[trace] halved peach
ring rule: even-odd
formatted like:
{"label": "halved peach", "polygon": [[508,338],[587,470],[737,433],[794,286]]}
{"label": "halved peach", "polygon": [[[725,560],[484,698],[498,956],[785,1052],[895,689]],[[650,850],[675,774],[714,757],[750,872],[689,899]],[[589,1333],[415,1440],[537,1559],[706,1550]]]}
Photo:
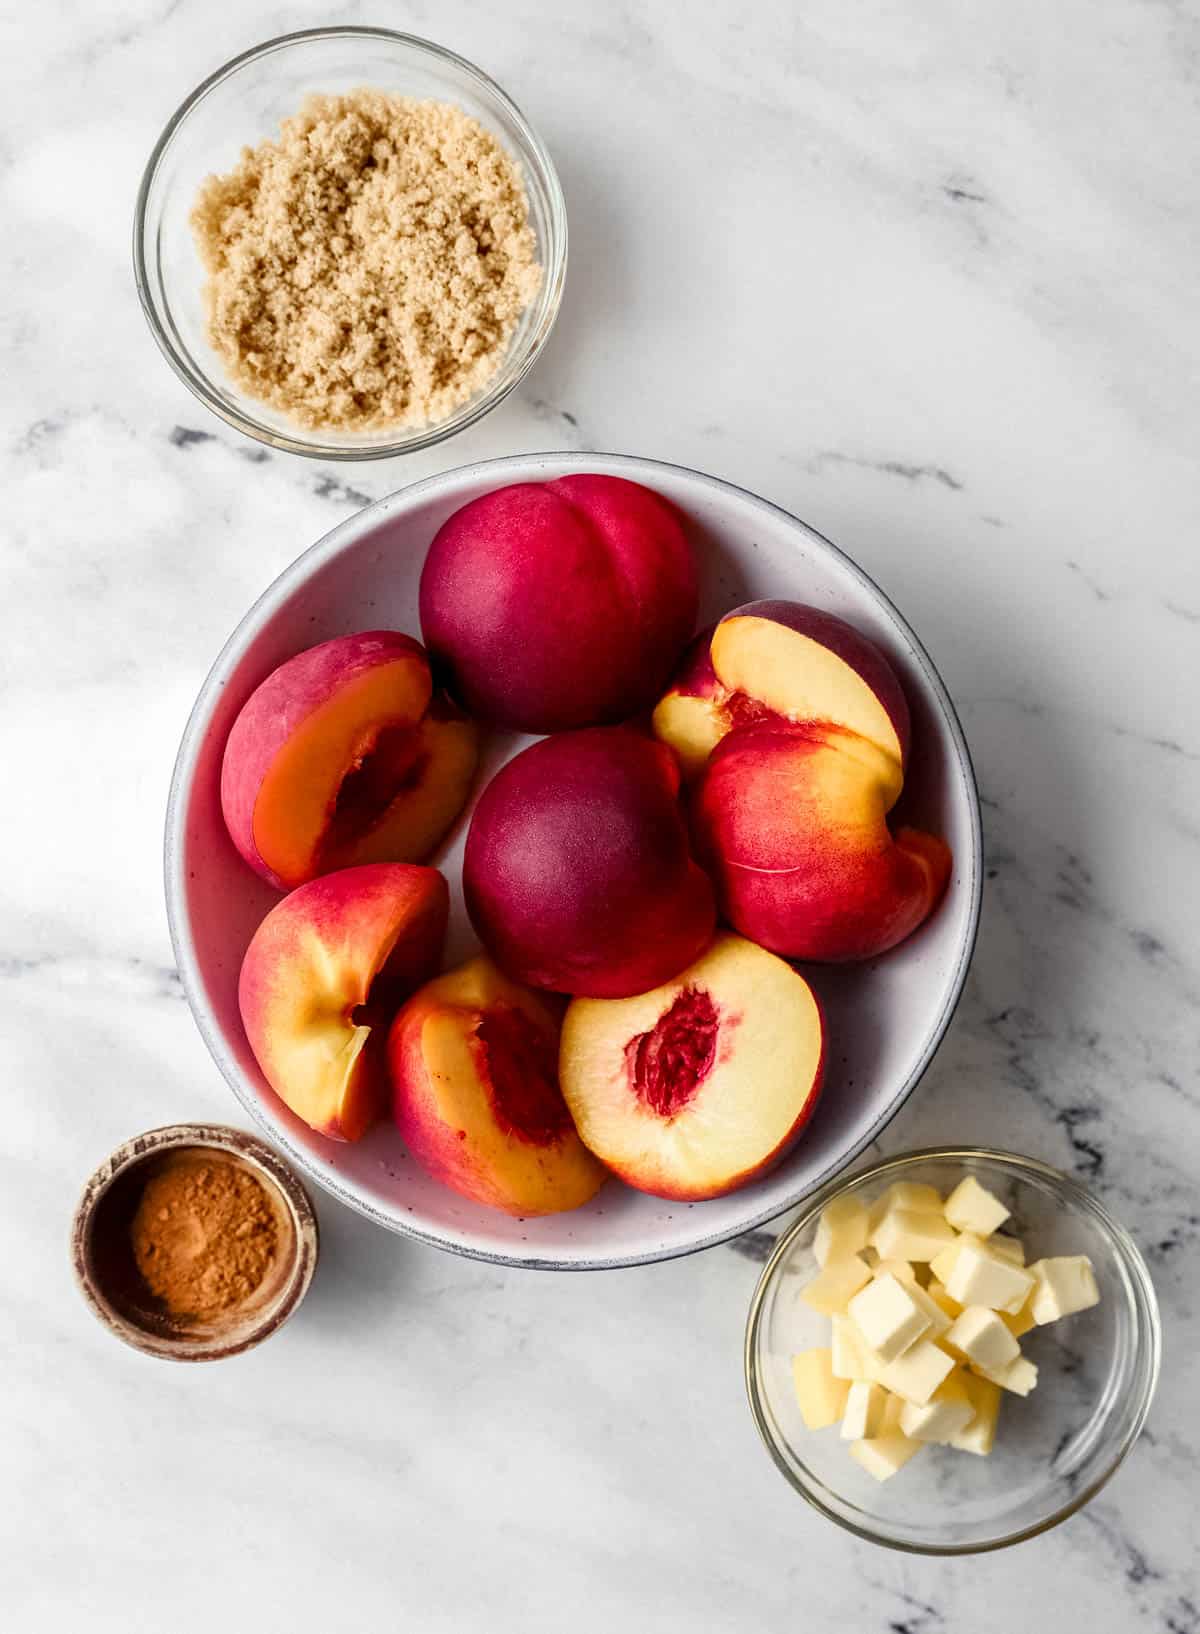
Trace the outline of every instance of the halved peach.
{"label": "halved peach", "polygon": [[926,918],[942,895],[951,867],[951,855],[943,840],[908,827],[891,832],[886,819],[901,790],[900,767],[894,756],[856,733],[822,725],[795,726],[781,723],[739,728],[725,737],[711,756],[693,799],[692,819],[698,854],[716,885],[721,913],[738,931],[784,957],[836,962],[863,959],[882,953],[904,939]]}
{"label": "halved peach", "polygon": [[584,1143],[606,1164],[636,1189],[672,1199],[701,1200],[736,1190],[770,1168],[792,1145],[815,1107],[824,1069],[824,1027],[817,1001],[805,980],[782,960],[739,936],[722,932],[703,956],[672,980],[639,996],[617,1000],[573,999],[564,1020],[559,1068],[563,1093]]}
{"label": "halved peach", "polygon": [[262,682],[240,711],[228,738],[222,768],[221,795],[227,828],[243,858],[274,885],[285,890],[328,871],[371,861],[418,862],[428,856],[465,803],[477,758],[477,728],[433,692],[428,658],[418,642],[398,632],[372,631],[333,639],[290,658]]}
{"label": "halved peach", "polygon": [[579,1139],[558,1085],[557,1066],[561,1005],[510,981],[482,955],[428,983],[407,1002],[394,1021],[388,1043],[395,1121],[412,1157],[432,1176],[472,1200],[522,1217],[570,1210],[591,1200],[608,1175]]}
{"label": "halved peach", "polygon": [[654,732],[677,753],[686,776],[695,778],[723,735],[736,728],[768,721],[835,725],[866,738],[903,768],[909,743],[909,713],[903,691],[888,661],[874,643],[846,621],[819,608],[781,600],[763,600],[735,609],[709,632],[706,653],[703,635],[692,645],[654,714]]}
{"label": "halved peach", "polygon": [[445,878],[434,868],[400,864],[373,864],[330,873],[299,887],[274,907],[259,926],[244,956],[239,979],[239,1007],[249,1043],[267,1081],[289,1108],[315,1130],[334,1139],[353,1141],[362,1135],[386,1105],[385,1031],[400,1004],[438,968],[447,925],[449,896]]}

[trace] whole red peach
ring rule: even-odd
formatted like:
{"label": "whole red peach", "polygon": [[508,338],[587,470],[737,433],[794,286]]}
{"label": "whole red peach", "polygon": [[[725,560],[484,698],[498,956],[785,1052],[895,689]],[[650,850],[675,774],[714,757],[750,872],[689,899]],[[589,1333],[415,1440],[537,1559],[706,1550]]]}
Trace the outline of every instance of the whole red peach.
{"label": "whole red peach", "polygon": [[470,713],[505,727],[539,733],[620,721],[648,708],[662,689],[694,627],[698,601],[697,567],[679,515],[663,498],[639,484],[603,475],[576,475],[548,482],[510,485],[466,504],[441,527],[427,555],[420,583],[420,618],[425,641],[454,693]]}
{"label": "whole red peach", "polygon": [[468,830],[463,875],[465,901],[477,932],[501,968],[514,979],[539,988],[598,997],[625,997],[667,981],[704,950],[713,934],[715,918],[711,884],[689,855],[686,828],[678,801],[679,773],[669,749],[629,727],[587,729],[549,737],[527,748],[501,769],[479,799]]}

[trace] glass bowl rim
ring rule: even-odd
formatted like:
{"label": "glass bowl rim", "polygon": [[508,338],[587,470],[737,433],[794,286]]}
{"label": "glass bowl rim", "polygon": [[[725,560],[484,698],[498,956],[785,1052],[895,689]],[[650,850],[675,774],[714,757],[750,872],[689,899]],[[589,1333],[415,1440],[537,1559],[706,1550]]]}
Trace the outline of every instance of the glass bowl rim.
{"label": "glass bowl rim", "polygon": [[[141,177],[135,203],[132,245],[135,283],[141,308],[154,339],[173,372],[207,408],[235,430],[270,448],[311,458],[338,461],[384,459],[429,448],[476,423],[509,395],[526,375],[551,334],[562,302],[568,257],[568,218],[561,184],[548,148],[517,104],[492,77],[460,54],[423,37],[385,28],[347,24],[300,30],[272,37],[226,61],[195,87],[170,117],[154,145]],[[546,195],[549,216],[542,285],[533,302],[541,307],[540,320],[525,342],[522,353],[507,353],[490,385],[445,420],[416,431],[402,440],[370,445],[324,443],[268,426],[223,399],[208,376],[180,353],[160,317],[152,292],[146,250],[150,196],[164,159],[188,117],[213,90],[250,63],[299,44],[336,39],[378,40],[434,59],[457,70],[498,101],[515,126],[525,149],[517,157],[534,172]]]}
{"label": "glass bowl rim", "polygon": [[[1081,1182],[1042,1160],[999,1148],[980,1146],[947,1146],[916,1149],[890,1157],[849,1175],[842,1173],[805,1199],[802,1212],[778,1240],[759,1277],[750,1302],[743,1351],[745,1382],[752,1417],[762,1442],[788,1484],[824,1517],[865,1541],[908,1554],[953,1557],[994,1552],[1044,1534],[1082,1509],[1108,1484],[1138,1440],[1153,1401],[1161,1365],[1162,1331],[1157,1297],[1147,1265],[1131,1234]],[[1138,1322],[1138,1352],[1143,1362],[1144,1381],[1141,1398],[1130,1426],[1098,1475],[1045,1519],[993,1538],[958,1544],[913,1543],[870,1526],[857,1524],[828,1507],[811,1487],[785,1461],[767,1419],[758,1380],[757,1346],[766,1296],[794,1242],[831,1200],[854,1187],[894,1177],[902,1171],[934,1161],[995,1163],[1048,1183],[1088,1215],[1114,1247],[1145,1309],[1145,1323]]]}

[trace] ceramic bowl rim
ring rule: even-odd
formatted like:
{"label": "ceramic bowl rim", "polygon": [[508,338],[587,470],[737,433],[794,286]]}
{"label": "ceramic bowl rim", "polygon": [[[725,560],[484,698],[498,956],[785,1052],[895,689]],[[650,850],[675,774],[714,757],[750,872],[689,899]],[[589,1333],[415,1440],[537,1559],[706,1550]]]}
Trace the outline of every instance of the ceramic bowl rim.
{"label": "ceramic bowl rim", "polygon": [[[388,1229],[426,1244],[489,1263],[541,1270],[585,1271],[621,1268],[685,1257],[755,1229],[793,1208],[843,1172],[882,1132],[908,1100],[936,1054],[961,997],[979,929],[983,880],[983,841],[980,803],[974,770],[962,726],[947,689],[923,644],[887,595],[844,551],[789,511],[736,484],[683,465],[651,458],[593,451],[559,450],[484,459],[421,479],[373,502],[327,532],[286,567],[246,611],[211,666],[185,726],[171,781],[164,836],[164,883],[171,940],[184,991],[205,1045],[243,1108],[305,1175],[341,1201]],[[963,859],[969,914],[944,1003],[906,1078],[871,1125],[817,1177],[737,1222],[682,1246],[660,1245],[647,1251],[569,1260],[502,1252],[388,1215],[328,1176],[311,1168],[306,1154],[266,1121],[257,1093],[247,1085],[206,998],[188,920],[184,860],[184,827],[192,781],[208,718],[228,676],[251,638],[306,580],[344,550],[406,508],[489,474],[501,485],[510,471],[540,464],[542,476],[563,474],[572,468],[635,474],[652,486],[656,473],[668,472],[698,486],[730,496],[800,532],[809,543],[830,554],[870,594],[904,639],[939,707],[955,753],[952,774],[962,781],[970,810],[970,856]]]}

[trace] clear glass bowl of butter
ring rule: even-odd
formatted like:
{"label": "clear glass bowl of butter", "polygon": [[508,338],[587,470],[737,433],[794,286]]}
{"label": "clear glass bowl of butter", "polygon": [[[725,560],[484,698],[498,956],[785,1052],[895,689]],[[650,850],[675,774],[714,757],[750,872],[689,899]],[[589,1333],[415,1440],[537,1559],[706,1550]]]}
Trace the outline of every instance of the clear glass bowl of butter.
{"label": "clear glass bowl of butter", "polygon": [[[746,1333],[745,1366],[751,1410],[764,1443],[784,1477],[822,1514],[868,1541],[910,1552],[953,1556],[998,1549],[1044,1532],[1079,1510],[1106,1484],[1131,1448],[1145,1422],[1159,1372],[1161,1337],[1157,1302],[1148,1270],[1132,1238],[1079,1183],[1036,1160],[993,1150],[948,1148],[909,1153],[832,1183],[808,1200],[803,1212],[779,1240],[753,1296]],[[853,1233],[830,1252],[831,1231],[871,1210],[871,1232],[888,1252],[893,1241],[877,1232],[888,1202],[905,1201],[904,1187],[931,1188],[944,1200],[969,1177],[1008,1210],[993,1257],[1015,1258],[1018,1240],[1030,1265],[1045,1258],[1059,1259],[1068,1282],[1082,1275],[1087,1291],[1037,1282],[1023,1315],[1011,1317],[1022,1355],[1015,1382],[1026,1388],[1032,1362],[1037,1384],[1024,1395],[993,1387],[989,1398],[1000,1407],[993,1438],[980,1417],[958,1433],[968,1446],[922,1442],[917,1451],[896,1422],[903,1404],[890,1393],[831,1378],[831,1369],[859,1372],[832,1354],[832,1310],[847,1305],[864,1272],[852,1265],[824,1278],[818,1311],[801,1294],[855,1245]],[[855,1426],[842,1420],[811,1430],[802,1413],[795,1358],[802,1355],[800,1389],[826,1395],[824,1416],[884,1410],[869,1432],[875,1443],[851,1455]],[[914,1262],[918,1303],[928,1310],[931,1290],[953,1318],[957,1308],[925,1260]],[[958,1356],[959,1366],[939,1399],[965,1384],[976,1405],[977,1375],[935,1325],[923,1337]],[[899,1251],[934,1252],[904,1235],[933,1193],[909,1192],[919,1207],[890,1221]],[[862,1254],[874,1282],[881,1271],[877,1248]],[[891,1267],[903,1289],[910,1262],[897,1257]],[[960,1191],[966,1210],[979,1205],[976,1186]],[[1042,1289],[1041,1321],[1032,1325],[1033,1297]],[[965,1259],[956,1285],[962,1293],[971,1281]],[[981,1306],[971,1305],[975,1326],[987,1327]],[[1069,1313],[1051,1321],[1060,1297]],[[1096,1286],[1091,1289],[1082,1257],[1089,1260]],[[869,1367],[879,1385],[878,1352]],[[917,1371],[910,1348],[905,1371]],[[843,1321],[842,1336],[860,1333]],[[1074,1310],[1097,1292],[1098,1302]]]}

